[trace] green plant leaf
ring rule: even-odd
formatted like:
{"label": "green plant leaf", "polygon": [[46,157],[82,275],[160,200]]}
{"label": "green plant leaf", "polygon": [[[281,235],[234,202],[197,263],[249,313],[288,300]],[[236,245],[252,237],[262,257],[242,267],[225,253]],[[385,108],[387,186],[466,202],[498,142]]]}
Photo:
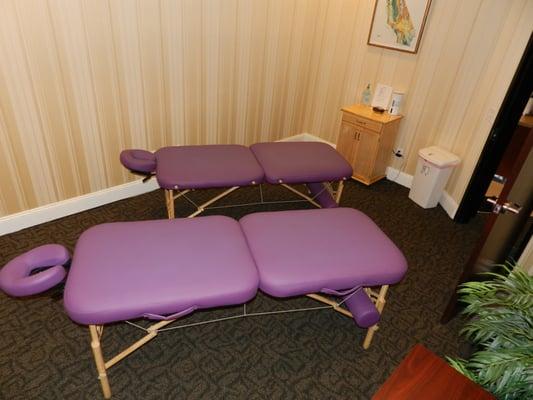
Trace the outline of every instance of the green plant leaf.
{"label": "green plant leaf", "polygon": [[490,272],[482,274],[486,280],[463,283],[459,289],[460,299],[465,305],[464,314],[469,318],[460,333],[478,345],[479,349],[467,360],[446,358],[453,368],[483,386],[499,398],[512,400],[533,398],[533,278],[511,262],[500,266],[500,272]]}

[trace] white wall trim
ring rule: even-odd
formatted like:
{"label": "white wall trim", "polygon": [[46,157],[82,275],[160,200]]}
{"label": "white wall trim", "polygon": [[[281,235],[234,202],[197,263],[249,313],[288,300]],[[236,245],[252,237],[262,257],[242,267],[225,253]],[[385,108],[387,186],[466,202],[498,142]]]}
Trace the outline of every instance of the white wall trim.
{"label": "white wall trim", "polygon": [[8,215],[0,218],[0,235],[11,233],[23,229],[70,215],[116,201],[135,196],[152,191],[159,188],[156,180],[152,179],[143,184],[141,179],[80,196],[49,204],[39,207],[17,213]]}
{"label": "white wall trim", "polygon": [[[397,169],[391,167],[387,167],[386,174],[387,179],[408,188],[411,188],[413,180],[413,176],[406,173],[402,172]],[[439,201],[439,203],[448,215],[453,219],[458,209],[458,205],[451,195],[444,191]]]}
{"label": "white wall trim", "polygon": [[456,213],[459,206],[455,199],[445,191],[444,191],[439,201],[439,203],[449,216],[449,217],[453,219],[454,218]]}
{"label": "white wall trim", "polygon": [[281,142],[288,141],[309,141],[326,143],[334,148],[336,148],[336,144],[333,143],[325,140],[317,136],[313,135],[309,133],[302,133],[300,134],[299,134],[280,139],[281,140],[277,140]]}
{"label": "white wall trim", "polygon": [[412,183],[413,179],[413,176],[392,167],[387,167],[386,172],[386,178],[390,181],[397,183],[405,187],[410,188],[411,188]]}

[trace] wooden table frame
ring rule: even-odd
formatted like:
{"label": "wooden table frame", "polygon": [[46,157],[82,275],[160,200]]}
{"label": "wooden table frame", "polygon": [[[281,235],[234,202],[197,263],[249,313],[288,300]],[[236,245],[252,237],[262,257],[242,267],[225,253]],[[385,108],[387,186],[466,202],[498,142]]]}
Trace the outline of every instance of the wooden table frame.
{"label": "wooden table frame", "polygon": [[[181,190],[177,187],[174,189],[164,189],[167,212],[168,218],[171,219],[175,218],[175,200],[189,193],[192,189],[187,189]],[[227,196],[242,186],[234,186],[229,188],[205,202],[197,206],[197,210],[188,216],[186,218],[192,218],[204,212],[209,206]],[[325,188],[339,205],[342,194],[344,185],[344,181],[340,179],[336,190],[334,190],[330,182],[324,182]],[[318,208],[322,208],[315,200],[316,196],[312,197],[298,190],[287,184],[280,182],[279,184],[312,204]],[[288,201],[264,202],[262,198],[260,202],[245,205],[255,205],[290,202]]]}
{"label": "wooden table frame", "polygon": [[[177,320],[175,319],[158,322],[145,329],[147,334],[107,361],[105,361],[103,354],[101,341],[104,329],[104,325],[89,325],[91,341],[91,346],[104,398],[107,399],[111,398],[111,390],[107,371],[113,366],[157,336],[161,329]],[[389,285],[382,285],[378,292],[370,288],[363,288],[375,304],[378,311],[381,314],[384,308],[386,295]],[[307,296],[322,303],[329,305],[333,310],[353,319],[352,313],[333,300],[318,294],[308,294]],[[369,348],[374,335],[378,328],[376,324],[368,328],[363,344],[365,350]],[[297,311],[305,311],[308,309],[278,311],[272,312],[246,314],[246,305],[244,305],[244,314],[226,319],[230,319],[258,315],[279,313]],[[215,322],[213,321],[208,321],[204,323]]]}

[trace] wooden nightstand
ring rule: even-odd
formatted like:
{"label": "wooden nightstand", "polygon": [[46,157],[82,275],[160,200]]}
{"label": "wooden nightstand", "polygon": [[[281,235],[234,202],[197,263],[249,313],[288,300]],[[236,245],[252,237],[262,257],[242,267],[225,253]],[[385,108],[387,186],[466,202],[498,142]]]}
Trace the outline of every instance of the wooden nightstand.
{"label": "wooden nightstand", "polygon": [[337,142],[337,149],[353,167],[353,178],[368,185],[385,177],[385,171],[392,154],[396,135],[402,115],[391,115],[387,112],[381,113],[374,112],[370,106],[356,104],[342,108],[343,115],[340,133]]}

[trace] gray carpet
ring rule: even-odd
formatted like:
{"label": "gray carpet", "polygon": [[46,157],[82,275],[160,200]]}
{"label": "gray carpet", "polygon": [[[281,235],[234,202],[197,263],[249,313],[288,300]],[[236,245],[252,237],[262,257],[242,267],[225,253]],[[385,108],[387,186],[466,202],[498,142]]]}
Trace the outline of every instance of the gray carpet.
{"label": "gray carpet", "polygon": [[[403,251],[409,263],[408,276],[399,284],[391,287],[380,327],[369,350],[363,350],[360,343],[366,332],[355,326],[352,320],[329,310],[241,319],[164,333],[108,372],[114,399],[369,399],[415,343],[422,343],[439,355],[456,355],[462,342],[458,335],[462,321],[458,317],[445,326],[438,323],[446,301],[481,230],[483,220],[479,216],[466,226],[454,223],[440,207],[425,211],[407,198],[407,189],[387,181],[381,181],[369,187],[353,182],[347,183],[341,205],[359,209],[368,214]],[[62,286],[40,295],[24,299],[12,299],[0,293],[0,399],[98,399],[101,395],[89,343],[88,328],[71,323],[62,308]],[[61,243],[72,249],[82,231],[96,224],[113,221],[157,219],[165,217],[163,193],[156,191],[0,237],[0,266],[16,255],[38,245],[53,242]],[[140,331],[124,324],[115,324],[104,330],[104,353],[108,358],[140,336]],[[258,311],[316,305],[312,300],[303,298],[280,301],[260,294],[249,305],[249,310]],[[212,210],[210,214],[223,214],[237,218],[254,211],[310,208],[305,203]],[[188,322],[237,313],[239,309],[227,309],[198,312],[184,319]],[[246,202],[256,201],[258,194],[254,188],[236,191],[227,201]],[[271,199],[292,198],[292,194],[279,187],[268,187],[265,195]],[[186,201],[178,200],[177,216],[186,215],[193,210]],[[210,194],[195,192],[192,196],[199,202]]]}

